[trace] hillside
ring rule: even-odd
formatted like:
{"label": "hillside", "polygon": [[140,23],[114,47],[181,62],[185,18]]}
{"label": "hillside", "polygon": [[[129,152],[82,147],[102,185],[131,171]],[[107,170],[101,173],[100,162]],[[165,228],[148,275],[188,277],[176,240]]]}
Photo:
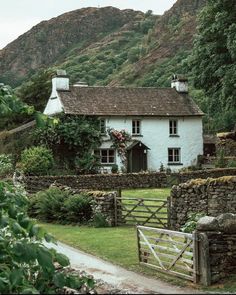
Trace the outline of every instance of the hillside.
{"label": "hillside", "polygon": [[181,71],[181,62],[188,54],[192,47],[193,36],[196,30],[196,14],[207,0],[178,0],[174,6],[161,17],[153,15],[149,12],[145,13],[131,10],[121,10],[112,7],[98,8],[85,8],[73,11],[47,21],[42,22],[0,51],[0,81],[16,86],[27,80],[40,69],[44,69],[49,67],[66,69],[74,82],[80,78],[91,85],[129,85],[152,86],[167,86],[169,77],[173,72]]}
{"label": "hillside", "polygon": [[85,8],[73,11],[52,19],[48,21],[44,21],[37,25],[4,48],[0,53],[0,73],[1,81],[13,85],[18,85],[23,81],[42,68],[47,67],[59,62],[63,62],[72,50],[78,57],[82,51],[98,41],[100,41],[105,37],[110,34],[118,31],[126,25],[128,27],[143,18],[143,13],[131,10],[121,10],[112,7],[100,8]]}

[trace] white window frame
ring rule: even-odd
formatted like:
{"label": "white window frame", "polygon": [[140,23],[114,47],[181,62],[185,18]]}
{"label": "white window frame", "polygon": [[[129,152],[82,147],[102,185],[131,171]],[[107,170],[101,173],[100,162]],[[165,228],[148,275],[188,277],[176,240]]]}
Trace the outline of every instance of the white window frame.
{"label": "white window frame", "polygon": [[[181,148],[168,148],[168,163],[171,164],[180,164],[181,162]],[[170,159],[170,151],[172,152],[172,156],[171,154],[173,160],[171,162]],[[178,156],[178,160],[177,158]]]}
{"label": "white window frame", "polygon": [[178,136],[178,120],[174,119],[170,120],[169,121],[169,135],[172,136]]}
{"label": "white window frame", "polygon": [[133,120],[132,121],[132,134],[133,136],[137,136],[141,135],[141,120],[137,119]]}
{"label": "white window frame", "polygon": [[[106,149],[100,149],[95,151],[95,154],[98,154],[100,157],[100,163],[103,165],[112,165],[116,163],[116,157],[115,150],[113,149],[109,149],[110,148]],[[105,157],[106,159],[106,160],[104,163],[103,160]],[[111,163],[110,158],[113,158],[113,160]],[[114,154],[112,155],[108,154],[111,152]],[[106,155],[103,154],[106,153]]]}

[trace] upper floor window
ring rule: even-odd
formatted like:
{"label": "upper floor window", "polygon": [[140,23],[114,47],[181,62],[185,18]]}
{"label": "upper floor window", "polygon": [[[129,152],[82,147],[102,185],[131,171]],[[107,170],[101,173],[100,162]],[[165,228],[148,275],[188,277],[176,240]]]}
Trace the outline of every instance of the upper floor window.
{"label": "upper floor window", "polygon": [[170,120],[169,123],[169,132],[170,136],[173,135],[178,135],[178,121],[176,120]]}
{"label": "upper floor window", "polygon": [[141,135],[141,121],[139,120],[133,120],[132,123],[132,135]]}
{"label": "upper floor window", "polygon": [[170,164],[173,163],[171,164],[176,163],[180,163],[180,148],[169,148],[168,151],[168,161]]}
{"label": "upper floor window", "polygon": [[106,120],[104,119],[100,119],[100,130],[101,134],[106,134]]}

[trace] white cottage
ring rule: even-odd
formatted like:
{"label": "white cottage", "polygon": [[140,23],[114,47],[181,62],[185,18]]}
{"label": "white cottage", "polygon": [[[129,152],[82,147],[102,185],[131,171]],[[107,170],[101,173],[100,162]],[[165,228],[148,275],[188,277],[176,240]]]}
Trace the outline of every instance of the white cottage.
{"label": "white cottage", "polygon": [[70,86],[69,79],[64,71],[58,71],[57,75],[52,80],[52,93],[43,114],[52,115],[63,112],[67,114],[97,116],[101,119],[101,130],[104,134],[103,138],[103,142],[99,150],[102,166],[108,170],[116,163],[121,170],[123,165],[121,158],[118,153],[112,146],[112,142],[107,133],[108,128],[112,128],[119,131],[124,130],[128,132],[132,137],[132,139],[127,147],[127,164],[128,172],[138,172],[144,170],[151,170],[158,171],[162,163],[166,169],[168,166],[173,171],[196,164],[198,155],[203,155],[203,136],[202,121],[203,113],[195,103],[188,95],[188,85],[186,79],[179,79],[175,76],[172,82],[172,88],[142,88],[120,87],[89,87],[83,83],[80,83]]}

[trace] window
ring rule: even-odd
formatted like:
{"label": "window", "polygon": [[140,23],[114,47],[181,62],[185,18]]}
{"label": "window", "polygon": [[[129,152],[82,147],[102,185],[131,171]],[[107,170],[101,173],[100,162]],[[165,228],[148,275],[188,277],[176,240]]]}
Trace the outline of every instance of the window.
{"label": "window", "polygon": [[93,153],[96,153],[94,154],[100,157],[101,163],[102,164],[114,164],[115,162],[115,150],[111,149],[100,149],[102,150],[97,150]]}
{"label": "window", "polygon": [[132,134],[135,135],[141,135],[141,121],[139,120],[133,120],[132,123]]}
{"label": "window", "polygon": [[100,130],[101,134],[106,134],[106,120],[105,119],[101,119],[100,122]]}
{"label": "window", "polygon": [[168,151],[168,162],[171,163],[180,163],[180,148],[169,148]]}
{"label": "window", "polygon": [[169,132],[170,136],[174,135],[178,135],[178,121],[176,120],[170,120],[169,123]]}

